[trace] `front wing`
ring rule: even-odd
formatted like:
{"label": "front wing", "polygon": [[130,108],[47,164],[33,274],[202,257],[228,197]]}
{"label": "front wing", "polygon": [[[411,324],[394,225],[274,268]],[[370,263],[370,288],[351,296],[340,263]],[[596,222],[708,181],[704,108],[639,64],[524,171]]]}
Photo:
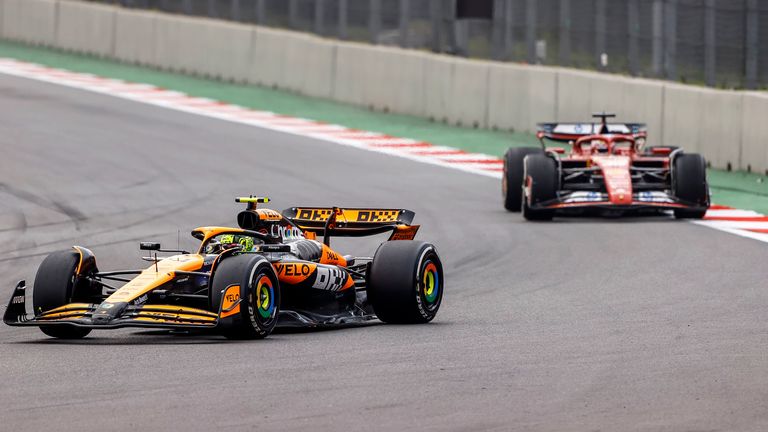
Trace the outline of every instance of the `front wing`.
{"label": "front wing", "polygon": [[531,205],[531,209],[540,210],[548,209],[555,210],[565,209],[598,208],[620,210],[629,210],[652,209],[662,210],[685,209],[696,209],[702,206],[698,204],[685,202],[669,195],[668,193],[660,191],[645,191],[633,193],[633,198],[631,203],[616,204],[610,201],[608,194],[604,192],[586,191],[571,191],[573,192],[561,193],[555,199],[541,202]]}
{"label": "front wing", "polygon": [[129,305],[115,318],[107,322],[101,322],[93,319],[94,312],[99,308],[99,304],[77,303],[72,303],[35,315],[29,315],[26,310],[25,292],[26,288],[24,281],[19,281],[14,291],[3,318],[4,323],[11,326],[33,326],[66,325],[96,329],[111,329],[129,327],[184,329],[195,328],[215,328],[219,323],[219,314],[199,309],[170,305],[141,305],[137,306]]}

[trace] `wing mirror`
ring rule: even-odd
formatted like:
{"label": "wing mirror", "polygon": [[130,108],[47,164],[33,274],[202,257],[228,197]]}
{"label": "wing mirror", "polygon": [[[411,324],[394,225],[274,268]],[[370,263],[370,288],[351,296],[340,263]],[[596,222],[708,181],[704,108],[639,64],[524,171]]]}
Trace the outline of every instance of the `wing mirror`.
{"label": "wing mirror", "polygon": [[141,242],[140,245],[140,250],[157,251],[159,251],[161,247],[161,243],[151,242]]}

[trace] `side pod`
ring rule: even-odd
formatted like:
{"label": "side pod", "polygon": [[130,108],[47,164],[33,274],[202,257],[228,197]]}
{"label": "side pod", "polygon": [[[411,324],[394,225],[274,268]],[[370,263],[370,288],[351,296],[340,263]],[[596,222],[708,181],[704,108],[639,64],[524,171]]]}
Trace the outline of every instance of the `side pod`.
{"label": "side pod", "polygon": [[26,299],[25,295],[26,289],[25,281],[21,280],[17,285],[14,290],[3,317],[3,321],[8,325],[14,326],[15,325],[20,325],[30,320],[26,311]]}

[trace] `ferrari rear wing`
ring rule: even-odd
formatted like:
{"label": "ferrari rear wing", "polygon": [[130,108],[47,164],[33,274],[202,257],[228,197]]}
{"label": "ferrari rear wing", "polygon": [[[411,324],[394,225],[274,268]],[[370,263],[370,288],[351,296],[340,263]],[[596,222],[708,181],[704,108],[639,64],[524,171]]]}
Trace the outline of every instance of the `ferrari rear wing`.
{"label": "ferrari rear wing", "polygon": [[562,142],[574,141],[583,136],[606,134],[615,134],[641,136],[647,135],[647,128],[645,124],[641,123],[542,123],[537,124],[537,136],[540,140],[545,139]]}
{"label": "ferrari rear wing", "polygon": [[373,235],[388,232],[392,232],[391,240],[400,240],[413,239],[420,225],[412,225],[415,213],[409,210],[401,209],[340,208],[293,207],[283,211],[283,216],[295,223],[303,230],[326,236],[357,237]]}

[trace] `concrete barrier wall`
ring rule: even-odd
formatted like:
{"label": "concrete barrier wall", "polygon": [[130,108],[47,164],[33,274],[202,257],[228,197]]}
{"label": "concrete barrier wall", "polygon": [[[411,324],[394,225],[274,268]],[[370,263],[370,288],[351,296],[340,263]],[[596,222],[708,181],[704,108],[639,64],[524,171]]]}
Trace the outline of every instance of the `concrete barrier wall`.
{"label": "concrete barrier wall", "polygon": [[0,0],[0,37],[103,56],[183,73],[268,86],[391,112],[420,116],[452,124],[533,132],[536,123],[547,121],[589,121],[592,111],[614,111],[620,120],[644,122],[649,125],[649,145],[675,145],[703,153],[714,166],[765,172],[768,167],[768,95],[762,93],[727,91],[577,70],[471,60],[416,51],[323,39],[313,35],[215,20],[133,10],[71,0]]}
{"label": "concrete barrier wall", "polygon": [[489,68],[488,127],[497,129],[521,131],[535,131],[536,123],[556,119],[557,95],[557,71],[553,68],[543,68],[536,70],[525,66],[496,63],[490,63]]}
{"label": "concrete barrier wall", "polygon": [[56,28],[56,46],[71,51],[96,55],[104,57],[112,56],[114,52],[115,34],[115,26],[116,8],[105,5],[65,1],[58,4],[58,16]]}
{"label": "concrete barrier wall", "polygon": [[153,66],[157,64],[155,55],[156,25],[157,14],[150,12],[127,10],[116,13],[115,30],[115,44],[114,57],[119,60],[130,63]]}
{"label": "concrete barrier wall", "polygon": [[766,139],[768,136],[768,94],[760,92],[751,92],[743,94],[741,137],[742,148],[741,169],[749,169],[754,172],[764,173],[768,172],[768,145]]}
{"label": "concrete barrier wall", "polygon": [[4,38],[34,44],[52,46],[56,44],[56,20],[58,4],[58,0],[2,0],[2,19],[0,27],[0,34]]}

